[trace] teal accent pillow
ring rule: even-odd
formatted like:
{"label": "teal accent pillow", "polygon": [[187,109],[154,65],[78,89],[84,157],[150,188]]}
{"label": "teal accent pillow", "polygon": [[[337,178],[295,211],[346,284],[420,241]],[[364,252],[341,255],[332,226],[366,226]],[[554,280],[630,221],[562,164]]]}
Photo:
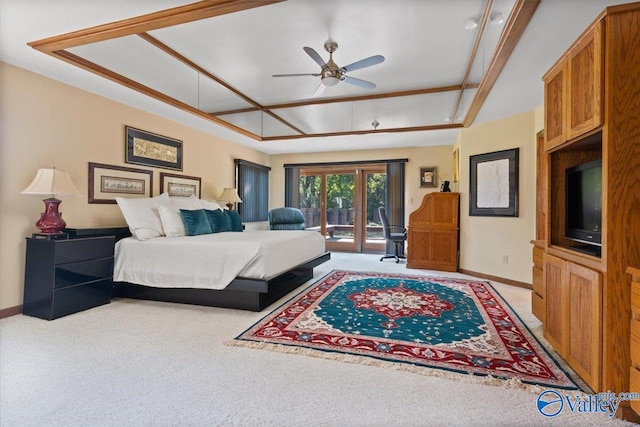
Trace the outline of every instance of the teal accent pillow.
{"label": "teal accent pillow", "polygon": [[190,210],[180,209],[180,214],[184,223],[186,231],[188,236],[192,236],[206,234],[210,234],[213,232],[204,209],[196,210]]}
{"label": "teal accent pillow", "polygon": [[217,233],[222,232],[231,231],[231,224],[229,220],[222,210],[218,209],[214,210],[209,210],[205,209],[205,213],[213,233]]}
{"label": "teal accent pillow", "polygon": [[228,219],[231,226],[231,230],[230,231],[238,232],[242,232],[243,231],[242,226],[242,221],[239,214],[236,210],[226,210],[225,209],[224,214]]}

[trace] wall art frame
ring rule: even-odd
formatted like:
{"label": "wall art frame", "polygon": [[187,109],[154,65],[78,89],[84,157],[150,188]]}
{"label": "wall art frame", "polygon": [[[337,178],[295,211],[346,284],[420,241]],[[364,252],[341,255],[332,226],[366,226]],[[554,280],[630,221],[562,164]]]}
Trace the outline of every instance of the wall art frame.
{"label": "wall art frame", "polygon": [[437,167],[420,167],[420,187],[437,187]]}
{"label": "wall art frame", "polygon": [[519,148],[505,150],[470,156],[470,193],[469,216],[495,216],[518,217],[519,193]]}
{"label": "wall art frame", "polygon": [[201,178],[162,172],[160,174],[160,193],[166,193],[170,196],[175,197],[189,197],[194,194],[197,198],[201,198]]}
{"label": "wall art frame", "polygon": [[142,130],[134,128],[129,126],[125,126],[125,162],[127,163],[169,169],[179,171],[183,171],[183,145],[182,141]]}
{"label": "wall art frame", "polygon": [[453,182],[456,183],[459,181],[459,150],[460,149],[456,148],[453,153]]}
{"label": "wall art frame", "polygon": [[153,191],[153,172],[148,170],[126,167],[90,162],[88,164],[88,204],[116,204],[116,197],[134,198],[143,197],[152,197]]}

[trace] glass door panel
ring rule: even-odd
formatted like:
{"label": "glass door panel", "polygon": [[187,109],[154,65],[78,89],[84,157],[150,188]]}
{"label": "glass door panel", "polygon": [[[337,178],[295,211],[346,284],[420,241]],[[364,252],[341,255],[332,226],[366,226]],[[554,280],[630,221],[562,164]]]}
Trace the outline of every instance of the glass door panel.
{"label": "glass door panel", "polygon": [[301,172],[299,190],[299,206],[305,218],[305,225],[307,229],[315,229],[325,235],[325,231],[323,226],[324,222],[322,212],[322,207],[324,206],[323,185],[323,175],[318,173],[314,174],[310,173],[309,174]]}
{"label": "glass door panel", "polygon": [[383,234],[382,225],[379,215],[378,208],[385,206],[385,198],[387,190],[387,177],[385,169],[374,171],[364,170],[363,175],[364,182],[363,185],[363,206],[366,210],[363,214],[363,228],[361,246],[364,251],[373,252],[384,251],[386,244]]}
{"label": "glass door panel", "polygon": [[354,173],[326,173],[326,196],[325,235],[327,239],[326,247],[330,250],[340,250],[351,251],[356,250],[356,242],[359,234],[357,229],[359,216],[357,211],[356,188],[356,175],[354,170]]}

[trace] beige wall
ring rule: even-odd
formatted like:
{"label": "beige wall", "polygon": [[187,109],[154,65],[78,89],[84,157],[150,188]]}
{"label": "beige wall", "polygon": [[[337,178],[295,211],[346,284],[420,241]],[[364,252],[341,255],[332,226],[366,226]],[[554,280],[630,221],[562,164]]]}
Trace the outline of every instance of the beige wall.
{"label": "beige wall", "polygon": [[536,134],[544,129],[544,105],[542,104],[534,110],[535,124],[535,130]]}
{"label": "beige wall", "polygon": [[[43,208],[42,197],[19,195],[21,191],[30,183],[37,169],[55,167],[69,172],[75,184],[83,192],[83,197],[65,197],[60,208],[68,226],[105,225],[120,225],[125,223],[116,205],[87,204],[88,161],[115,165],[139,167],[125,164],[124,124],[183,140],[183,172],[164,171],[202,177],[202,198],[215,199],[225,186],[232,186],[236,175],[232,158],[241,158],[268,166],[269,156],[238,144],[228,142],[169,120],[147,113],[4,63],[0,63],[0,309],[20,305],[22,301],[25,245],[25,237],[37,231],[34,224]],[[160,169],[153,168],[154,194],[158,194]]]}
{"label": "beige wall", "polygon": [[[424,195],[433,191],[439,191],[439,187],[442,180],[453,180],[452,145],[444,145],[443,146],[403,148],[378,150],[333,152],[277,155],[271,155],[270,198],[270,207],[277,207],[284,206],[284,164],[327,162],[361,161],[409,158],[405,172],[405,198],[406,202],[405,209],[405,223],[408,223],[409,214],[419,207]],[[420,167],[431,167],[435,165],[438,169],[438,180],[436,188],[420,188]]]}
{"label": "beige wall", "polygon": [[[535,207],[536,177],[535,173],[536,141],[535,135],[540,116],[533,111],[504,119],[463,129],[456,143],[460,150],[461,234],[461,251],[460,268],[523,282],[531,283],[531,241],[535,236]],[[469,216],[469,156],[509,149],[519,147],[519,217],[489,217]],[[508,264],[503,263],[503,255],[508,256]]]}
{"label": "beige wall", "polygon": [[[523,282],[531,283],[531,246],[529,242],[535,237],[535,134],[542,128],[540,108],[534,111],[492,122],[463,129],[454,146],[423,147],[365,151],[277,155],[271,157],[272,172],[271,177],[270,206],[275,207],[284,205],[284,170],[282,165],[288,163],[322,162],[408,158],[406,173],[406,223],[410,213],[418,208],[426,191],[438,191],[438,189],[427,190],[419,187],[419,167],[424,166],[438,166],[438,184],[443,180],[453,180],[452,151],[459,148],[460,183],[452,183],[452,190],[461,192],[461,217],[460,268]],[[520,147],[519,180],[519,217],[469,217],[469,156],[512,148]],[[508,255],[508,263],[503,265],[503,255]]]}
{"label": "beige wall", "polygon": [[[25,237],[36,231],[34,224],[43,208],[41,197],[19,195],[30,182],[38,168],[55,166],[68,171],[84,196],[79,198],[65,197],[60,208],[69,226],[106,225],[122,225],[124,221],[116,205],[88,205],[87,197],[88,162],[138,167],[124,164],[124,124],[182,140],[184,145],[184,174],[203,177],[203,199],[215,199],[225,186],[232,186],[234,179],[233,157],[272,166],[270,185],[270,207],[284,206],[284,163],[352,161],[408,158],[406,173],[406,219],[419,206],[426,192],[439,190],[419,188],[419,167],[438,166],[438,182],[453,179],[452,146],[420,147],[379,150],[277,155],[271,156],[81,90],[4,63],[0,62],[0,284],[0,309],[21,305],[24,273]],[[531,248],[529,242],[535,235],[535,133],[543,127],[542,106],[534,111],[494,122],[463,129],[455,145],[460,151],[460,182],[452,185],[452,190],[461,192],[461,268],[531,283]],[[468,217],[469,156],[520,146],[520,214],[518,218]],[[160,169],[154,168],[154,194],[158,194]],[[509,255],[509,264],[502,264],[502,255]]]}

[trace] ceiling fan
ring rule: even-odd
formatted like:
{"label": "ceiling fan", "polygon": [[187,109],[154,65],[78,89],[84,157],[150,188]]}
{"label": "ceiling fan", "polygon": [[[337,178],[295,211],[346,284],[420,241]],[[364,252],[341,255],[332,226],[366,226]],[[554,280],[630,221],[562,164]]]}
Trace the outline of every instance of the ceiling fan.
{"label": "ceiling fan", "polygon": [[329,61],[325,62],[317,52],[312,47],[303,47],[304,51],[321,67],[320,73],[284,74],[274,74],[273,77],[287,77],[308,76],[321,77],[321,81],[313,96],[320,96],[324,91],[326,87],[332,87],[336,85],[341,81],[366,89],[375,89],[377,84],[367,81],[348,76],[346,73],[381,63],[386,59],[381,55],[372,56],[355,62],[343,67],[338,67],[332,58],[332,54],[337,50],[338,46],[336,42],[330,40],[324,43],[325,50],[330,53]]}

